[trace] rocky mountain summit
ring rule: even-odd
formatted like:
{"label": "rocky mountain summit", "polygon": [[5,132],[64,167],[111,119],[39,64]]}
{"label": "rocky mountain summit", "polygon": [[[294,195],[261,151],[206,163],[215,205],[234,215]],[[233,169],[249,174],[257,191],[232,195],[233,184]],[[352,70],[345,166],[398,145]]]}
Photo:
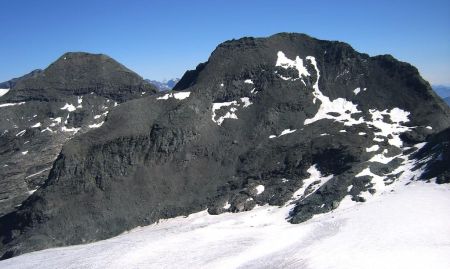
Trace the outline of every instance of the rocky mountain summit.
{"label": "rocky mountain summit", "polygon": [[100,127],[109,111],[123,101],[142,97],[143,93],[154,94],[156,90],[137,75],[112,59],[105,55],[96,55],[85,53],[67,53],[44,70],[37,70],[20,78],[9,81],[7,86],[11,86],[0,99],[0,111],[3,115],[0,119],[0,216],[15,210],[30,195],[45,182],[55,159],[58,155],[63,144],[70,139],[92,129]]}
{"label": "rocky mountain summit", "polygon": [[[36,152],[29,161],[29,167],[34,167],[43,154],[27,147],[38,141],[31,135],[56,126],[77,134],[63,139],[38,169],[48,169],[39,181],[38,188],[19,206],[0,218],[0,253],[4,259],[23,253],[44,248],[90,242],[111,237],[138,226],[148,225],[162,219],[186,215],[207,209],[210,214],[251,210],[257,205],[295,205],[286,221],[297,223],[307,220],[317,214],[367,201],[388,190],[394,183],[415,180],[449,183],[449,144],[450,109],[432,90],[429,84],[421,78],[416,68],[387,55],[373,57],[357,52],[348,44],[314,39],[306,35],[281,33],[267,38],[246,38],[228,41],[218,46],[208,60],[185,74],[172,91],[143,97],[141,92],[155,93],[140,78],[118,67],[101,67],[112,63],[103,56],[93,72],[88,68],[72,69],[72,64],[65,65],[65,60],[84,67],[85,55],[64,55],[36,78],[20,82],[0,100],[7,116],[1,119],[0,130],[9,130],[1,137],[2,163],[22,165],[24,158],[11,158]],[[45,109],[40,106],[36,118],[28,112],[36,102],[45,102]],[[14,125],[22,116],[24,123],[16,128],[8,122],[14,117]],[[79,82],[80,74],[84,74],[87,85]],[[89,105],[99,98],[95,111]],[[18,145],[5,151],[6,145]],[[111,110],[114,102],[122,103]],[[10,177],[3,175],[1,184]],[[78,106],[90,109],[78,111]],[[26,173],[39,172],[37,168]]]}

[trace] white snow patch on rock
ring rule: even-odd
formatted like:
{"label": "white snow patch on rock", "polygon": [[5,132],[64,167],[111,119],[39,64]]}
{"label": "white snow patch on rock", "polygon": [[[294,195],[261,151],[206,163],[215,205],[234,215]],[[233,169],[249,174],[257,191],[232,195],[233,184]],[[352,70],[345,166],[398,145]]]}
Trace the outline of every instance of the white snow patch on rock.
{"label": "white snow patch on rock", "polygon": [[76,127],[68,128],[65,126],[64,125],[61,129],[61,131],[66,132],[73,132],[75,134],[81,129],[79,128],[74,128]]}
{"label": "white snow patch on rock", "polygon": [[275,136],[277,135],[270,135],[269,137],[270,139],[280,137],[284,135],[290,134],[296,132],[297,129],[292,129],[294,130],[288,129],[283,130],[280,134],[281,135]]}
{"label": "white snow patch on rock", "polygon": [[259,195],[264,192],[265,188],[263,185],[259,185],[255,187],[256,191],[257,191],[257,195]]}
{"label": "white snow patch on rock", "polygon": [[46,129],[41,130],[41,133],[43,133],[47,131],[51,133],[55,132],[54,131],[48,127],[44,128]]}
{"label": "white snow patch on rock", "polygon": [[27,155],[28,154],[28,150],[26,151],[21,152],[22,155]]}
{"label": "white snow patch on rock", "polygon": [[50,124],[50,125],[48,126],[53,127],[61,123],[62,122],[62,118],[60,117],[59,117],[52,119],[52,118],[50,119],[54,122]]}
{"label": "white snow patch on rock", "polygon": [[237,119],[237,115],[233,113],[237,110],[236,109],[232,110],[233,107],[231,107],[229,111],[226,112],[226,114],[216,119],[216,110],[218,110],[224,107],[233,106],[231,105],[237,106],[237,101],[230,101],[232,102],[214,103],[213,102],[212,111],[212,121],[218,124],[219,125],[221,125],[225,118],[228,118]]}
{"label": "white snow patch on rock", "polygon": [[36,190],[37,192],[37,189],[33,189],[35,190],[31,190],[27,192],[29,195],[33,194]]}
{"label": "white snow patch on rock", "polygon": [[23,136],[25,134],[26,130],[23,130],[19,132],[16,134],[16,138],[18,136]]}
{"label": "white snow patch on rock", "polygon": [[89,128],[97,128],[101,127],[104,123],[104,121],[102,121],[102,122],[94,124],[88,125]]}
{"label": "white snow patch on rock", "polygon": [[39,122],[30,127],[32,128],[36,128],[41,127],[41,123]]}
{"label": "white snow patch on rock", "polygon": [[46,168],[42,170],[27,176],[26,179],[34,177],[41,174],[46,171],[50,170],[52,167],[47,167],[49,168]]}
{"label": "white snow patch on rock", "polygon": [[283,130],[279,136],[279,137],[284,135],[293,133],[297,130],[296,129],[290,130],[292,129],[287,129]]}
{"label": "white snow patch on rock", "polygon": [[368,148],[366,148],[366,152],[373,152],[379,150],[380,146],[379,148],[379,145],[374,145]]}
{"label": "white snow patch on rock", "polygon": [[[401,124],[409,121],[408,117],[410,113],[398,108],[394,108],[389,111],[387,110],[380,111],[375,109],[370,109],[369,112],[372,117],[372,121],[367,123],[381,130],[373,133],[376,137],[373,139],[380,142],[385,140],[379,137],[386,137],[391,136],[393,137],[388,139],[388,143],[394,146],[401,147],[403,144],[400,138],[400,134],[409,130],[412,129]],[[383,121],[383,116],[389,116],[392,123],[387,123]]]}
{"label": "white snow patch on rock", "polygon": [[[303,184],[301,188],[294,192],[293,197],[294,200],[301,198],[303,199],[310,195],[312,193],[313,193],[333,177],[333,175],[325,176],[324,177],[318,169],[317,169],[316,165],[313,165],[309,167],[307,171],[310,175],[310,177],[303,180]],[[305,191],[308,189],[309,193],[305,195]]]}
{"label": "white snow patch on rock", "polygon": [[252,80],[251,79],[247,79],[243,82],[249,84],[254,84]]}
{"label": "white snow patch on rock", "polygon": [[79,105],[75,108],[82,108],[82,104],[83,98],[82,96],[79,96],[77,100],[78,104]]}
{"label": "white snow patch on rock", "polygon": [[[344,98],[338,98],[332,101],[320,91],[319,87],[320,71],[318,68],[315,57],[311,56],[307,56],[306,59],[312,65],[313,65],[317,75],[317,78],[313,86],[313,94],[314,96],[313,103],[315,103],[317,99],[321,101],[318,111],[315,116],[304,121],[304,126],[323,119],[328,119],[341,122],[346,126],[356,125],[365,123],[369,126],[373,126],[381,130],[380,132],[375,132],[376,137],[374,141],[383,141],[380,137],[392,136],[393,137],[388,139],[389,144],[399,147],[403,146],[400,138],[400,134],[409,130],[412,129],[401,124],[408,122],[410,113],[399,108],[394,108],[389,111],[387,110],[381,111],[374,109],[370,109],[369,112],[372,117],[372,121],[366,120],[362,117],[356,120],[351,116],[354,114],[361,113],[356,104]],[[279,53],[280,62],[285,62],[284,66],[290,66],[294,65],[294,61],[291,60],[287,61],[284,55]],[[383,116],[388,116],[392,123],[387,123],[383,121]],[[360,92],[361,88],[356,88],[355,93]],[[366,87],[362,90],[365,91]]]}
{"label": "white snow patch on rock", "polygon": [[361,90],[359,87],[357,88],[353,91],[356,96]]}
{"label": "white snow patch on rock", "polygon": [[245,108],[251,105],[252,103],[253,105],[252,101],[251,103],[249,97],[243,97],[241,98],[240,98],[243,103],[244,103],[243,107]]}
{"label": "white snow patch on rock", "polygon": [[168,93],[163,96],[157,98],[157,100],[168,100],[170,98],[176,98],[174,99],[182,100],[188,98],[190,96],[191,92],[176,92],[174,93]]}
{"label": "white snow patch on rock", "polygon": [[290,80],[294,81],[299,79],[306,85],[302,77],[304,74],[304,76],[308,76],[310,75],[303,63],[303,60],[298,56],[296,56],[295,60],[292,60],[286,57],[284,53],[282,51],[278,51],[277,56],[277,60],[275,66],[277,66],[281,67],[285,69],[293,68],[297,70],[298,72],[298,77],[296,78],[286,77],[279,75],[278,76],[283,79],[286,80]]}
{"label": "white snow patch on rock", "polygon": [[229,209],[231,206],[231,204],[227,201],[223,207],[223,209]]}
{"label": "white snow patch on rock", "polygon": [[16,103],[6,103],[0,104],[0,108],[2,107],[6,107],[13,106],[22,105],[26,103],[24,102],[20,102]]}
{"label": "white snow patch on rock", "polygon": [[76,109],[76,107],[74,105],[66,103],[61,109],[62,110],[66,110],[70,112],[75,111]]}
{"label": "white snow patch on rock", "polygon": [[[238,119],[237,115],[236,114],[237,109],[241,106],[244,108],[246,108],[252,104],[252,103],[248,97],[243,97],[241,98],[240,98],[239,102],[235,100],[235,101],[226,102],[218,103],[213,103],[212,106],[212,121],[218,124],[219,125],[221,125],[226,118],[233,119]],[[229,107],[228,111],[226,111],[224,115],[218,117],[217,119],[217,111],[225,107]]]}
{"label": "white snow patch on rock", "polygon": [[[363,123],[364,121],[362,117],[356,120],[350,116],[353,114],[362,112],[357,109],[357,105],[349,101],[344,98],[338,98],[332,101],[320,91],[319,86],[320,71],[319,71],[315,57],[307,56],[306,59],[311,62],[315,69],[317,74],[317,78],[313,86],[314,91],[313,92],[314,97],[313,104],[318,98],[321,102],[321,104],[318,111],[314,117],[304,121],[304,124],[307,125],[323,119],[331,119],[335,121],[343,122],[345,126],[350,126]],[[331,115],[330,113],[339,115]]]}

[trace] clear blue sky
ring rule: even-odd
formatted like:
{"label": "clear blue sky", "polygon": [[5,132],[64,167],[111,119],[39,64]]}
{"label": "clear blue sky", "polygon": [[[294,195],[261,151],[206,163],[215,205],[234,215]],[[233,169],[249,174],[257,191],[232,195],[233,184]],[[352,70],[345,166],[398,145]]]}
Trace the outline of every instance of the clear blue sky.
{"label": "clear blue sky", "polygon": [[248,36],[264,37],[280,32],[301,32],[323,39],[346,41],[359,51],[372,55],[391,54],[399,59],[414,64],[430,83],[450,85],[450,0],[403,1],[389,0],[365,1],[335,0],[331,1],[233,0],[157,0],[153,1],[79,0],[75,1],[45,0],[0,0],[0,82],[22,75],[36,68],[44,68],[66,51],[84,51],[109,55],[146,78],[158,79],[180,77],[185,70],[194,68],[198,63],[206,60],[217,44],[226,40]]}

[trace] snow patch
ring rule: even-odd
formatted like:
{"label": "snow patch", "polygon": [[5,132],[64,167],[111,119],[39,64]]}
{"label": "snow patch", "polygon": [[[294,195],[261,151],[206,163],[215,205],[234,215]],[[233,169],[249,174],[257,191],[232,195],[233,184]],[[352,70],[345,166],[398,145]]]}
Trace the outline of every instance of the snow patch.
{"label": "snow patch", "polygon": [[[238,119],[237,115],[235,114],[238,108],[238,107],[242,105],[243,109],[251,105],[252,103],[248,97],[242,97],[241,99],[240,97],[240,102],[236,101],[217,103],[213,103],[212,106],[212,121],[219,125],[221,125],[226,118],[233,119]],[[221,115],[217,120],[217,111],[225,107],[231,107],[225,113],[222,117]]]}
{"label": "snow patch", "polygon": [[68,128],[65,126],[64,125],[61,129],[61,131],[66,132],[73,132],[75,134],[82,128],[78,128],[72,127],[74,128]]}
{"label": "snow patch", "polygon": [[297,129],[292,129],[294,130],[288,129],[283,130],[280,134],[281,135],[275,136],[277,135],[270,135],[269,137],[270,139],[283,136],[284,135],[290,134],[296,132]]}
{"label": "snow patch", "polygon": [[37,189],[33,189],[35,190],[31,190],[27,192],[29,195],[33,194],[36,190],[37,192]]}
{"label": "snow patch", "polygon": [[380,149],[379,145],[374,145],[368,148],[366,148],[366,152],[371,152],[378,151]]}
{"label": "snow patch", "polygon": [[290,129],[287,129],[283,130],[279,136],[279,137],[287,134],[293,133],[297,130],[296,129],[292,130]]}
{"label": "snow patch", "polygon": [[275,66],[281,67],[285,69],[295,68],[298,72],[298,76],[297,78],[285,77],[281,75],[277,75],[284,80],[289,80],[294,81],[299,79],[306,85],[302,77],[304,74],[304,76],[308,76],[310,75],[303,63],[303,60],[298,56],[296,56],[295,60],[292,60],[286,57],[284,53],[282,51],[278,51],[277,56],[277,60]]}
{"label": "snow patch", "polygon": [[255,187],[256,191],[257,191],[257,195],[259,195],[264,192],[265,188],[263,185],[259,185]]}
{"label": "snow patch", "polygon": [[26,130],[23,130],[19,132],[14,136],[18,137],[16,136],[23,136],[25,134]]}
{"label": "snow patch", "polygon": [[51,133],[55,132],[54,131],[48,127],[44,128],[46,129],[41,130],[41,133],[43,133],[47,131]]}
{"label": "snow patch", "polygon": [[90,128],[97,128],[101,127],[104,123],[104,121],[101,122],[96,124],[93,124],[87,126]]}
{"label": "snow patch", "polygon": [[28,154],[28,150],[26,151],[21,152],[22,155],[27,155]]}
{"label": "snow patch", "polygon": [[249,97],[243,97],[239,99],[241,99],[241,103],[242,102],[244,103],[243,108],[245,108],[251,105],[252,103],[253,105],[252,101],[251,103]]}
{"label": "snow patch", "polygon": [[223,209],[227,209],[226,210],[230,208],[231,206],[231,204],[227,201],[223,207]]}
{"label": "snow patch", "polygon": [[75,108],[82,108],[82,104],[83,98],[82,96],[79,96],[77,100],[78,104],[79,105]]}
{"label": "snow patch", "polygon": [[52,119],[52,118],[50,119],[54,122],[50,124],[50,125],[48,126],[53,127],[61,123],[62,122],[62,118],[60,117],[59,117]]}
{"label": "snow patch", "polygon": [[41,127],[41,123],[39,122],[30,127],[32,128],[36,128]]}
{"label": "snow patch", "polygon": [[321,104],[318,111],[314,117],[304,121],[304,124],[307,125],[323,119],[331,119],[339,122],[343,122],[345,126],[350,126],[360,124],[364,122],[363,118],[361,117],[357,120],[351,117],[352,114],[360,113],[362,112],[357,109],[357,105],[349,101],[344,98],[338,98],[332,101],[320,91],[319,86],[320,72],[317,66],[316,57],[308,56],[305,58],[314,66],[317,76],[317,78],[313,86],[314,91],[313,92],[314,97],[313,102],[314,104],[318,98],[321,102]]}
{"label": "snow patch", "polygon": [[[390,136],[393,138],[388,138],[388,143],[392,145],[400,148],[403,144],[400,138],[400,134],[404,132],[408,131],[412,128],[401,125],[409,121],[408,117],[410,113],[398,108],[394,108],[389,111],[387,109],[382,111],[374,109],[370,109],[369,112],[371,114],[372,120],[371,122],[367,122],[367,124],[375,127],[381,130],[373,133],[376,137],[373,140],[381,142],[385,140],[379,136],[386,137]],[[393,123],[387,123],[383,121],[383,116],[388,116]]]}
{"label": "snow patch", "polygon": [[[315,164],[311,166],[310,166],[307,171],[310,175],[310,177],[303,180],[303,182],[302,187],[295,192],[294,192],[293,196],[292,196],[294,200],[296,200],[300,198],[304,199],[317,190],[324,184],[332,178],[333,178],[333,175],[325,176],[323,176],[319,170],[317,168]],[[306,190],[308,190],[308,193],[305,193]]]}
{"label": "snow patch", "polygon": [[176,92],[174,93],[168,93],[163,96],[157,98],[157,100],[168,100],[170,98],[176,98],[174,99],[182,100],[188,98],[190,96],[191,92]]}
{"label": "snow patch", "polygon": [[59,109],[64,110],[66,110],[70,112],[75,111],[76,109],[76,107],[74,105],[66,103],[62,108]]}
{"label": "snow patch", "polygon": [[0,89],[0,97],[4,95],[8,92],[9,92],[10,89]]}
{"label": "snow patch", "polygon": [[26,176],[25,180],[26,179],[31,178],[41,174],[46,171],[50,170],[52,167],[47,167],[49,168],[46,168],[33,174]]}
{"label": "snow patch", "polygon": [[254,84],[252,80],[251,79],[247,79],[243,82],[249,84]]}
{"label": "snow patch", "polygon": [[20,102],[16,103],[6,103],[0,104],[0,108],[2,107],[6,107],[13,106],[22,105],[26,103],[24,102]]}

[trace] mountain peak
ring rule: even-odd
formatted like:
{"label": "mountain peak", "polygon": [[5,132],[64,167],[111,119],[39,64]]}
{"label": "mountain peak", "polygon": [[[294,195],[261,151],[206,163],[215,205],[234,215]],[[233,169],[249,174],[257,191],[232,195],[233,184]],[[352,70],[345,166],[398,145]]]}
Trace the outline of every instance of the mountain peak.
{"label": "mountain peak", "polygon": [[24,78],[17,81],[13,89],[4,97],[11,101],[25,101],[30,99],[39,100],[57,100],[64,96],[74,94],[79,95],[91,92],[120,101],[129,99],[128,94],[137,94],[143,92],[156,92],[155,88],[143,80],[143,78],[105,54],[93,54],[85,52],[67,52],[60,57],[41,72],[33,76]]}

